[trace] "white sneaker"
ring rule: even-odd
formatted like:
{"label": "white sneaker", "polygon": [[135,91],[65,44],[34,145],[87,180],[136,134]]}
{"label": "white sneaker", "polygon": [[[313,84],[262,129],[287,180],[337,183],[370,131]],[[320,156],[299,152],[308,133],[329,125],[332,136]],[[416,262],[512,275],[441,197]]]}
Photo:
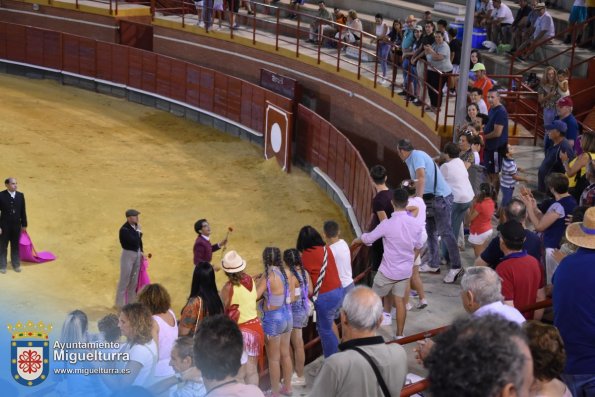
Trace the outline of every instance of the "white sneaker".
{"label": "white sneaker", "polygon": [[463,268],[458,268],[460,269],[453,269],[449,270],[446,276],[444,277],[443,282],[449,284],[451,284],[455,282],[459,276],[463,274]]}
{"label": "white sneaker", "polygon": [[409,311],[413,309],[413,306],[409,301],[406,305],[406,310]]}
{"label": "white sneaker", "polygon": [[393,307],[391,310],[391,317],[392,319],[396,319],[396,308]]}
{"label": "white sneaker", "polygon": [[438,273],[440,272],[440,268],[438,267],[435,268],[430,266],[426,264],[420,265],[419,272],[424,273]]}
{"label": "white sneaker", "polygon": [[423,309],[428,306],[428,303],[426,299],[421,299],[416,307],[418,308],[416,309]]}
{"label": "white sneaker", "polygon": [[383,78],[380,80],[380,84],[385,87],[387,87],[391,85],[391,81],[385,78]]}
{"label": "white sneaker", "polygon": [[382,326],[388,326],[392,325],[392,318],[390,314],[390,313],[383,312],[383,319],[381,325]]}
{"label": "white sneaker", "polygon": [[295,372],[292,376],[291,383],[294,386],[304,386],[306,385],[306,381],[305,377],[299,377]]}

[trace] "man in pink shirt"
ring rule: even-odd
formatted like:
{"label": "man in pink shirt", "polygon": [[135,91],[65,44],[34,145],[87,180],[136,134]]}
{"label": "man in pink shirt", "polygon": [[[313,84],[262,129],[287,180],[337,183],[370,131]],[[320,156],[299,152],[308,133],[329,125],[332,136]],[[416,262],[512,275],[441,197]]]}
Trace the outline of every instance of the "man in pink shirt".
{"label": "man in pink shirt", "polygon": [[397,326],[396,339],[403,337],[406,314],[404,298],[407,292],[410,278],[412,274],[415,252],[422,248],[422,228],[415,218],[408,214],[406,210],[408,199],[408,192],[403,189],[396,189],[392,200],[394,211],[390,217],[382,222],[371,232],[362,234],[359,238],[354,240],[352,245],[364,243],[369,246],[377,240],[383,238],[384,251],[381,263],[373,283],[373,289],[381,298],[392,293],[397,311]]}

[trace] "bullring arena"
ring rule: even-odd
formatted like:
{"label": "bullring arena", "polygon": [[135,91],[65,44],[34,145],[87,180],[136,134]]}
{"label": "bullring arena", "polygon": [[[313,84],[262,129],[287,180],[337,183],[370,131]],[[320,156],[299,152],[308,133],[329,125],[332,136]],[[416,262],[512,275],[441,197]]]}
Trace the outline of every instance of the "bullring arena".
{"label": "bullring arena", "polygon": [[[6,318],[17,318],[25,313],[33,318],[52,313],[53,324],[60,324],[66,312],[78,308],[87,312],[92,320],[97,320],[113,308],[119,271],[119,254],[118,229],[125,221],[124,210],[136,207],[140,212],[146,253],[152,253],[149,272],[152,281],[161,283],[171,291],[173,307],[178,311],[186,304],[192,273],[192,246],[196,237],[193,227],[195,221],[205,216],[212,224],[214,238],[223,239],[228,226],[234,229],[229,238],[229,249],[235,249],[247,258],[249,274],[262,272],[261,250],[267,246],[294,247],[300,227],[310,224],[320,227],[325,220],[335,219],[339,221],[348,241],[352,238],[351,228],[335,203],[301,170],[296,169],[290,174],[283,173],[273,159],[266,162],[259,147],[168,113],[123,100],[45,81],[0,75],[0,84],[6,104],[0,111],[2,122],[2,174],[18,176],[20,190],[26,194],[30,234],[38,250],[50,250],[59,257],[56,261],[42,264],[26,264],[22,274],[11,272],[0,280]],[[221,253],[215,253],[213,261],[221,260]],[[221,271],[216,278],[222,283],[224,276]]]}

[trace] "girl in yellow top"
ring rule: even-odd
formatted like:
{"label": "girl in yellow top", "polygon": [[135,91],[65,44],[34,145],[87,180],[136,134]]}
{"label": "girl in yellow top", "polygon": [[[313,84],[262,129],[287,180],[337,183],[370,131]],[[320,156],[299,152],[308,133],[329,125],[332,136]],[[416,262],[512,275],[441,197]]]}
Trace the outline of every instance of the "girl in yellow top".
{"label": "girl in yellow top", "polygon": [[242,366],[240,373],[243,375],[243,379],[246,384],[251,384],[258,385],[259,379],[257,368],[259,359],[262,355],[264,346],[264,332],[257,311],[257,289],[252,277],[245,273],[246,262],[233,250],[226,253],[222,262],[222,268],[229,279],[222,289],[220,293],[224,308],[228,309],[231,305],[236,305],[239,312],[238,325],[242,334],[244,342],[244,350],[248,357],[248,362]]}

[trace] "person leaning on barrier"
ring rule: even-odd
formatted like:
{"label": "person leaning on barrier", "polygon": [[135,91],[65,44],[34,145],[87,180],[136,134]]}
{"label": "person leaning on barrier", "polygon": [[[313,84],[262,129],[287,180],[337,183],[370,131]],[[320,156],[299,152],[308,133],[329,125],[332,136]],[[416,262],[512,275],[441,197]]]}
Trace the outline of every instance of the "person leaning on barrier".
{"label": "person leaning on barrier", "polygon": [[[314,397],[349,396],[357,397],[366,396],[371,397],[398,396],[404,383],[407,372],[407,360],[406,353],[402,346],[397,344],[385,344],[383,338],[376,334],[382,320],[383,307],[379,296],[369,288],[364,286],[358,286],[345,296],[340,316],[343,333],[343,342],[339,346],[340,352],[326,359],[316,379],[310,394]],[[378,369],[381,379],[376,377],[373,365]],[[380,385],[384,383],[388,393],[383,392]]]}
{"label": "person leaning on barrier", "polygon": [[487,315],[456,320],[446,331],[436,337],[434,346],[423,362],[428,371],[429,389],[432,396],[437,397],[455,396],[460,397],[510,397],[528,397],[530,388],[533,382],[533,362],[525,334],[518,324],[508,321],[497,315]]}

